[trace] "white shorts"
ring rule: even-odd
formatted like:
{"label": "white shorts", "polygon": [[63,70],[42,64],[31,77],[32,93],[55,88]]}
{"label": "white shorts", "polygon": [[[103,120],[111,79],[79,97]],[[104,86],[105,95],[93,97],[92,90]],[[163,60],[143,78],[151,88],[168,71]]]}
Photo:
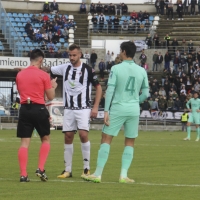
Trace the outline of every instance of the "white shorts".
{"label": "white shorts", "polygon": [[77,131],[77,129],[80,130],[84,130],[89,131],[90,125],[90,116],[91,110],[89,109],[74,110],[68,109],[64,109],[63,126],[63,130],[64,134],[66,132]]}

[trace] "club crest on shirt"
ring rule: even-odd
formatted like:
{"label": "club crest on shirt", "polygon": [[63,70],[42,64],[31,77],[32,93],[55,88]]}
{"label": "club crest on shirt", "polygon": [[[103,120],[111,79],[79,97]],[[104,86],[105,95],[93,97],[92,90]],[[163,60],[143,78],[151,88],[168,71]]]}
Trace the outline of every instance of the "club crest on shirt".
{"label": "club crest on shirt", "polygon": [[68,81],[68,82],[70,86],[70,88],[74,89],[76,87],[75,83],[69,80]]}
{"label": "club crest on shirt", "polygon": [[81,77],[82,76],[82,72],[79,72],[79,76]]}

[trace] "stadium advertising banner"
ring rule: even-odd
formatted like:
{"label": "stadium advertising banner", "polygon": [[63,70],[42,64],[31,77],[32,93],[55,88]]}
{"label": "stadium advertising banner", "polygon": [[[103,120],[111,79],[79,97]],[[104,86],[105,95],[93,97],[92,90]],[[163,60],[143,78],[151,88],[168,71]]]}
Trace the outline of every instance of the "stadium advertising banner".
{"label": "stadium advertising banner", "polygon": [[[184,112],[176,111],[177,112],[171,111],[166,111],[162,112],[158,111],[151,111],[153,112],[147,111],[142,111],[140,115],[140,120],[162,120],[160,121],[164,120],[169,121],[180,122],[181,116],[183,113]],[[97,118],[99,119],[103,119],[104,117],[104,111],[98,111],[98,113]]]}
{"label": "stadium advertising banner", "polygon": [[[30,62],[30,58],[28,57],[0,57],[0,69],[13,69],[17,67],[25,67],[29,66]],[[63,64],[69,61],[69,59],[67,58],[44,58],[43,65],[43,66],[47,67],[48,66],[55,66]],[[85,59],[81,59],[82,63],[83,62],[87,61]]]}

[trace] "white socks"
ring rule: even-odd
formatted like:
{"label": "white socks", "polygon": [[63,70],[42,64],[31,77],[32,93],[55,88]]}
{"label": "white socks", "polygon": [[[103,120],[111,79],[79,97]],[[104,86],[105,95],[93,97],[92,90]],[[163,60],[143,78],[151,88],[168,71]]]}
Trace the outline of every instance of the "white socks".
{"label": "white socks", "polygon": [[73,144],[64,144],[64,157],[65,167],[65,171],[70,172],[72,171],[72,164],[73,150]]}
{"label": "white socks", "polygon": [[90,162],[90,141],[89,141],[85,143],[81,143],[81,147],[83,159],[84,170],[85,169],[87,168],[89,171],[90,167],[90,164],[89,166]]}

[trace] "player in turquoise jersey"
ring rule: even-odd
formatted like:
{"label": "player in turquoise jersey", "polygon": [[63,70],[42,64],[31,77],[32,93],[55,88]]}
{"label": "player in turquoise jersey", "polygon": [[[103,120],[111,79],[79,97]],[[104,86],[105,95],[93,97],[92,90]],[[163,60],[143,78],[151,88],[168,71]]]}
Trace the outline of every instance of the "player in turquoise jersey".
{"label": "player in turquoise jersey", "polygon": [[191,113],[190,112],[189,118],[187,124],[187,137],[183,139],[186,140],[190,140],[191,127],[191,123],[194,123],[196,125],[196,129],[197,135],[196,141],[199,141],[200,131],[199,125],[200,123],[200,99],[198,98],[198,94],[196,91],[194,94],[194,98],[192,98],[187,102],[186,106]]}
{"label": "player in turquoise jersey", "polygon": [[[107,161],[110,149],[110,145],[114,136],[117,136],[122,126],[124,125],[125,145],[124,151],[122,157],[122,163],[121,172],[119,180],[120,183],[132,183],[135,181],[128,178],[127,173],[132,161],[134,152],[134,143],[135,139],[138,135],[138,126],[139,122],[140,108],[139,104],[145,100],[148,96],[149,92],[149,88],[147,74],[144,69],[133,62],[133,58],[135,54],[136,50],[136,45],[132,42],[123,42],[120,47],[120,58],[124,61],[120,64],[116,65],[112,67],[109,77],[108,83],[108,87],[106,93],[105,105],[104,114],[104,125],[102,131],[102,137],[101,144],[100,148],[98,152],[97,165],[96,171],[91,175],[86,175],[83,179],[94,182],[101,182],[101,176],[105,165]],[[140,96],[140,91],[142,93]]]}

